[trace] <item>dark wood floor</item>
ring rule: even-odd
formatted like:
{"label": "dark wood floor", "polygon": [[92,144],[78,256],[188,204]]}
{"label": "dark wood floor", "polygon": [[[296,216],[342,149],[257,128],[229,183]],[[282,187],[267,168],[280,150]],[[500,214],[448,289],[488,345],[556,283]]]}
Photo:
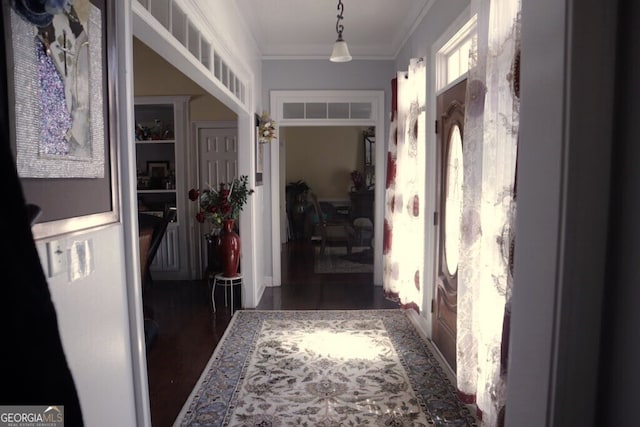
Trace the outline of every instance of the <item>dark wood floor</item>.
{"label": "dark wood floor", "polygon": [[[220,287],[216,293],[217,313],[212,312],[210,288],[206,281],[156,281],[145,291],[144,300],[158,326],[157,338],[147,355],[147,361],[152,425],[156,427],[171,426],[198,379],[230,321],[230,309],[224,306],[224,295]],[[268,310],[376,309],[381,308],[397,308],[396,304],[384,298],[382,288],[372,286],[372,273],[342,274],[313,274],[314,248],[307,242],[292,242],[283,246],[282,259],[282,287],[266,289],[257,309]]]}

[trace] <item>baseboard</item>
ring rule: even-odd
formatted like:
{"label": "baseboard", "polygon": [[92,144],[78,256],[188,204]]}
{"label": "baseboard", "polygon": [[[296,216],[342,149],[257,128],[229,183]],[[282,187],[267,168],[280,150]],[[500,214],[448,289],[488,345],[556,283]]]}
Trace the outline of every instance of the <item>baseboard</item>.
{"label": "baseboard", "polygon": [[273,282],[273,277],[271,276],[265,276],[263,280],[264,286],[267,287],[276,287],[280,285],[275,285]]}
{"label": "baseboard", "polygon": [[456,374],[449,364],[448,364],[440,351],[433,343],[430,337],[431,335],[428,328],[427,320],[412,309],[408,309],[407,312],[409,318],[412,322],[423,339],[426,341],[427,345],[436,358],[440,366],[453,384],[457,384]]}
{"label": "baseboard", "polygon": [[[418,314],[414,309],[407,309],[407,313],[409,318],[412,322],[418,332],[424,340],[436,359],[442,370],[454,386],[457,387],[457,378],[455,372],[448,363],[440,351],[431,340],[428,325],[426,319]],[[478,409],[475,403],[465,405],[480,424],[480,420],[478,417]]]}
{"label": "baseboard", "polygon": [[[258,306],[261,300],[263,295],[266,288],[265,284],[264,283],[259,287],[258,291],[257,296],[256,302],[255,300],[256,307]],[[251,308],[256,308],[254,307],[253,307]]]}

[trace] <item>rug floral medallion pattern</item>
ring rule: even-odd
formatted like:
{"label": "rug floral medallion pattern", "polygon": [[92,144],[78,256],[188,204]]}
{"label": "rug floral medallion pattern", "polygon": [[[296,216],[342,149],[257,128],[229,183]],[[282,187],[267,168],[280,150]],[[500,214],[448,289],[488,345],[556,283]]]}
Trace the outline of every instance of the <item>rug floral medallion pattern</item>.
{"label": "rug floral medallion pattern", "polygon": [[425,342],[402,310],[312,311],[238,311],[174,425],[179,426],[426,426],[475,426],[476,422],[466,406],[457,400],[456,392]]}

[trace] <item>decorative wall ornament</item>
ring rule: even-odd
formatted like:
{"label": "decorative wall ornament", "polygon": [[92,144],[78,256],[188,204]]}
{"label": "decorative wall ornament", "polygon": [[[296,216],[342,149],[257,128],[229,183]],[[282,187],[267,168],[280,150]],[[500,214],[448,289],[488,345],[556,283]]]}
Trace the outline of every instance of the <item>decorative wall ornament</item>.
{"label": "decorative wall ornament", "polygon": [[105,176],[105,162],[104,155],[105,131],[103,94],[104,90],[103,69],[103,32],[101,11],[87,0],[64,1],[59,7],[40,12],[34,11],[31,2],[27,6],[24,0],[16,0],[10,15],[11,32],[9,46],[13,56],[13,92],[15,109],[14,113],[17,169],[20,177],[39,178],[101,178]]}
{"label": "decorative wall ornament", "polygon": [[271,118],[267,112],[263,112],[259,119],[258,139],[260,143],[270,143],[274,139],[276,139],[276,122]]}
{"label": "decorative wall ornament", "polygon": [[118,53],[116,46],[114,2],[103,0],[13,0],[3,2],[3,25],[5,32],[3,62],[6,66],[7,100],[10,131],[10,144],[26,202],[39,208],[39,214],[32,224],[32,232],[35,240],[94,228],[117,222],[120,216],[116,161],[118,157],[117,144],[110,139],[120,133],[118,125],[118,89],[113,72],[118,69]]}

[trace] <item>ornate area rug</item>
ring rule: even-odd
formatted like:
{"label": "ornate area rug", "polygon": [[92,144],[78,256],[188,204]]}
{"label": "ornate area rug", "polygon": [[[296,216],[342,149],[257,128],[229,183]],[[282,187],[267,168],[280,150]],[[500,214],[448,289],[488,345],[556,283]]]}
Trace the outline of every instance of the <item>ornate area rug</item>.
{"label": "ornate area rug", "polygon": [[314,273],[324,274],[331,273],[373,273],[373,254],[371,249],[367,247],[352,247],[352,255],[347,255],[346,247],[326,247],[324,255],[320,256],[320,248],[316,246],[314,258]]}
{"label": "ornate area rug", "polygon": [[476,426],[476,420],[467,407],[457,399],[454,387],[405,311],[398,309],[381,310],[319,311],[264,311],[238,310],[175,422],[175,426]]}

